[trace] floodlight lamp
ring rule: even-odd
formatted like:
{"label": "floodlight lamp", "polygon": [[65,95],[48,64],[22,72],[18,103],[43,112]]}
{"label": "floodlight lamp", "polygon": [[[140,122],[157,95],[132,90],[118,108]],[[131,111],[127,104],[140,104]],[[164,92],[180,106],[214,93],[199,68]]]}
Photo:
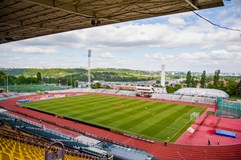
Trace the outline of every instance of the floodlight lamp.
{"label": "floodlight lamp", "polygon": [[4,39],[7,41],[13,41],[13,38],[9,36],[9,32],[7,32],[6,37]]}
{"label": "floodlight lamp", "polygon": [[100,25],[101,21],[99,20],[96,21],[96,26]]}
{"label": "floodlight lamp", "polygon": [[92,18],[91,23],[93,26],[97,26],[100,25],[101,21],[99,20],[93,19]]}
{"label": "floodlight lamp", "polygon": [[91,20],[91,23],[94,27],[96,24],[95,20]]}
{"label": "floodlight lamp", "polygon": [[4,39],[7,41],[13,41],[13,38],[11,37],[5,37]]}

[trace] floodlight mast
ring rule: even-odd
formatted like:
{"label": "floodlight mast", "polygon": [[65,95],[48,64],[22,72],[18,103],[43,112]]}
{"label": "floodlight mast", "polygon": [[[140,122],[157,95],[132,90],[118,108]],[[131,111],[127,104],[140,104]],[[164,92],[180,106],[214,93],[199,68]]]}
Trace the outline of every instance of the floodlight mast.
{"label": "floodlight mast", "polygon": [[165,93],[166,93],[165,79],[165,73],[166,75],[165,70],[165,65],[161,65],[161,85],[163,88],[162,92]]}
{"label": "floodlight mast", "polygon": [[7,94],[9,92],[8,83],[8,74],[7,77]]}
{"label": "floodlight mast", "polygon": [[88,53],[88,88],[91,88],[91,83],[90,70],[90,61],[91,55],[91,51],[89,48]]}

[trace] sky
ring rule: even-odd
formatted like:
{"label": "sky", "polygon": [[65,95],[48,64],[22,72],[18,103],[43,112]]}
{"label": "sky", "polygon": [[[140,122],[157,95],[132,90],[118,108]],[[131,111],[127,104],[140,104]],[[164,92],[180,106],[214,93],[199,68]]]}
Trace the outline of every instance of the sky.
{"label": "sky", "polygon": [[[4,44],[0,44],[0,68],[87,68],[88,64],[88,50],[91,49],[91,68],[125,68],[138,70],[157,71],[161,71],[161,65],[166,65],[166,71],[202,72],[204,70],[209,73],[212,73],[219,68],[224,73],[241,73],[241,32],[229,31],[212,25],[191,12],[151,18],[104,26],[67,32],[19,41]],[[196,11],[199,14],[214,23],[222,26],[241,30],[241,0],[233,0],[229,1],[225,0],[225,6],[215,8]]]}

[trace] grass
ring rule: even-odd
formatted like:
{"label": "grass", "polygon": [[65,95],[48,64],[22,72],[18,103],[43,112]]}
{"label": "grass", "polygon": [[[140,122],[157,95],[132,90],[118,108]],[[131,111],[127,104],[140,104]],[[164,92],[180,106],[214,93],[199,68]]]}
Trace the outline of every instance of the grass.
{"label": "grass", "polygon": [[55,114],[61,116],[69,117],[74,119],[83,121],[112,129],[118,131],[144,138],[163,141],[169,137],[169,142],[175,142],[179,136],[183,134],[186,130],[192,123],[190,120],[190,114],[194,112],[199,112],[201,116],[205,109],[206,108],[193,106],[177,104],[135,99],[118,97],[106,96],[100,95],[89,94],[85,95],[55,99],[41,101],[35,102],[24,103],[23,105],[27,107],[31,107],[40,110]]}
{"label": "grass", "polygon": [[239,99],[241,99],[241,96],[236,96],[238,95],[229,97],[229,100],[235,101]]}
{"label": "grass", "polygon": [[[9,85],[8,88],[9,91],[16,92],[35,92],[39,90],[40,91],[45,91],[56,90],[63,89],[57,86],[53,86],[41,85]],[[7,89],[7,87],[5,86],[0,86],[0,88],[4,88]]]}

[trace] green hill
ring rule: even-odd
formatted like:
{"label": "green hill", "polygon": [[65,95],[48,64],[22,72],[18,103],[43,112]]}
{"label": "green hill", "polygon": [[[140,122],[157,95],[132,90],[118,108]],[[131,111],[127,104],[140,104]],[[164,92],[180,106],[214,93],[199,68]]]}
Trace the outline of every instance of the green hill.
{"label": "green hill", "polygon": [[[140,81],[145,80],[158,79],[159,74],[161,73],[155,72],[137,70],[125,69],[104,68],[93,68],[95,69],[91,69],[91,74],[92,80],[96,80],[115,81]],[[36,75],[39,71],[41,74],[42,78],[46,77],[53,78],[64,78],[68,79],[72,76],[73,80],[81,80],[86,81],[88,76],[88,71],[85,69],[76,68],[70,69],[56,68],[46,69],[28,68],[22,69],[24,68],[18,68],[14,69],[0,69],[0,71],[3,71],[6,75],[10,75],[18,77],[19,76],[32,77],[36,77]]]}
{"label": "green hill", "polygon": [[87,70],[78,68],[79,69],[73,68],[75,69],[70,69],[56,68],[46,69],[28,68],[24,68],[26,69],[20,68],[12,69],[0,69],[2,71],[6,74],[8,75],[17,76],[34,77],[36,76],[37,72],[40,72],[43,78],[44,77],[50,77],[57,78],[64,77],[69,75],[80,74],[86,72],[87,72]]}

